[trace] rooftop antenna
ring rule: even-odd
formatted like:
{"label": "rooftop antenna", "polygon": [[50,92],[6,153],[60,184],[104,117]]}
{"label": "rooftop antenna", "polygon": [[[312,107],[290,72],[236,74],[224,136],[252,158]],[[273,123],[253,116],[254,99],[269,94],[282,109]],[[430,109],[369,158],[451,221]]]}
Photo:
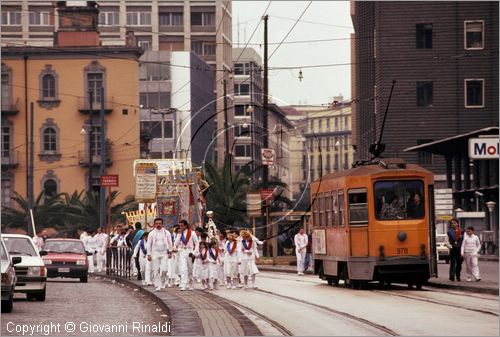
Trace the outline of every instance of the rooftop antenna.
{"label": "rooftop antenna", "polygon": [[396,81],[394,80],[393,80],[391,89],[386,108],[382,125],[378,141],[375,143],[370,145],[369,152],[373,155],[373,159],[378,158],[380,158],[381,154],[384,152],[385,148],[385,144],[381,143],[385,124],[388,111],[391,100],[392,95],[395,85]]}

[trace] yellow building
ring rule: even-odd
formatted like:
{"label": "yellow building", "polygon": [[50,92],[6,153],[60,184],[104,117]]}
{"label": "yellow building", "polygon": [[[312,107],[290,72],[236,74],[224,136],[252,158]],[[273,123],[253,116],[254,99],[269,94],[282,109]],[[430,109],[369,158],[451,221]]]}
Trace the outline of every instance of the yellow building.
{"label": "yellow building", "polygon": [[[79,191],[89,188],[89,170],[92,166],[92,189],[99,189],[101,150],[100,88],[104,87],[105,135],[107,145],[106,174],[119,175],[119,187],[113,189],[120,191],[120,200],[134,193],[134,180],[132,174],[133,160],[139,157],[139,93],[138,74],[141,49],[134,46],[101,46],[97,29],[97,7],[59,7],[59,30],[56,34],[54,47],[2,47],[2,104],[1,108],[2,130],[2,204],[6,206],[12,205],[10,198],[15,190],[26,198],[28,193],[28,164],[31,157],[27,155],[31,122],[33,123],[33,193],[35,197],[44,189],[48,194]],[[92,91],[92,107],[88,97]],[[30,118],[32,105],[34,119]]]}
{"label": "yellow building", "polygon": [[305,118],[306,125],[304,135],[305,141],[304,158],[307,164],[303,166],[303,178],[309,175],[304,171],[309,170],[310,178],[311,182],[329,173],[336,172],[350,168],[353,162],[353,149],[351,139],[351,102],[342,102],[342,97],[336,97],[336,101],[341,102],[328,107],[308,106],[292,106],[301,113]]}

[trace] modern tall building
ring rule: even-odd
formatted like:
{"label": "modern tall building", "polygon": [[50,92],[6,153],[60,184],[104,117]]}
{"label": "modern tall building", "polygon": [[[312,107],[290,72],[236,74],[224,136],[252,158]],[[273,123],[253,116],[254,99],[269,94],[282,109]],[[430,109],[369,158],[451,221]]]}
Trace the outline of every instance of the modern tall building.
{"label": "modern tall building", "polygon": [[[402,152],[406,148],[443,139],[492,126],[498,126],[499,38],[499,2],[487,1],[419,2],[351,1],[351,15],[355,33],[352,37],[353,144],[356,148],[356,159],[370,159],[369,146],[378,139],[392,84],[395,80],[394,90],[390,104],[382,140],[387,145],[383,157],[400,157],[407,161],[420,164],[434,172],[437,180],[446,181],[446,159],[441,156],[435,156],[426,151]],[[456,161],[454,165],[470,166],[468,158]]]}
{"label": "modern tall building", "polygon": [[[133,32],[140,47],[147,51],[193,51],[212,67],[216,97],[216,114],[213,129],[224,130],[224,82],[228,94],[232,93],[233,83],[229,75],[232,68],[232,4],[230,0],[182,0],[178,1],[166,0],[138,0],[134,1],[117,0],[98,1],[100,11],[98,20],[101,41],[102,45],[125,45],[129,32]],[[1,7],[2,13],[2,46],[23,44],[52,46],[54,42],[54,34],[59,25],[55,8],[56,1],[15,0],[17,1],[2,1]],[[223,162],[225,147],[225,137],[223,133],[216,139],[216,153],[218,165]],[[228,126],[234,123],[232,96],[228,95],[226,102]],[[233,134],[230,128],[229,143],[232,144]],[[85,1],[67,1],[67,3],[85,3]],[[172,98],[180,93],[171,91]],[[184,67],[171,63],[172,67]],[[189,87],[188,78],[184,84]]]}
{"label": "modern tall building", "polygon": [[[2,86],[1,118],[2,126],[2,180],[2,205],[11,206],[14,190],[26,198],[31,185],[35,198],[43,189],[47,195],[100,188],[101,163],[105,164],[104,174],[115,174],[119,176],[120,201],[126,196],[134,194],[134,182],[131,172],[134,159],[139,157],[138,141],[139,137],[139,58],[143,51],[136,46],[101,46],[97,27],[98,9],[94,5],[87,6],[75,7],[61,5],[58,9],[58,23],[53,46],[21,46],[3,47],[1,68]],[[106,155],[100,150],[104,140]],[[99,116],[103,111],[104,124]],[[34,175],[28,175],[30,166]],[[33,151],[28,152],[31,141]],[[105,96],[100,96],[103,87]],[[33,138],[29,137],[33,129]]]}
{"label": "modern tall building", "polygon": [[[235,147],[233,153],[236,170],[252,160],[255,168],[261,165],[261,149],[263,145],[263,110],[262,106],[263,98],[263,82],[261,69],[262,63],[262,59],[254,49],[250,48],[233,48],[234,74],[234,101],[235,121],[233,125],[235,138]],[[254,176],[255,180],[263,176],[259,170]]]}

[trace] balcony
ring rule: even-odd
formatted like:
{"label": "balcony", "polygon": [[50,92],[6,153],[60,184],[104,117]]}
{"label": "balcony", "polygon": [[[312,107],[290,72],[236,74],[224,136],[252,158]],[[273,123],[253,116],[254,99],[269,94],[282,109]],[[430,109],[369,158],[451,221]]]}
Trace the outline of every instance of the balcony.
{"label": "balcony", "polygon": [[[81,167],[89,167],[90,165],[90,157],[88,151],[78,151],[78,162]],[[112,149],[111,145],[108,140],[107,146],[107,150],[106,148],[107,153],[105,165],[108,167],[112,165],[113,164],[112,157]],[[102,165],[101,164],[101,155],[97,155],[95,153],[92,157],[92,165],[93,167]]]}
{"label": "balcony", "polygon": [[16,168],[19,164],[19,152],[12,152],[12,151],[9,153],[2,153],[1,162],[2,170],[6,170]]}
{"label": "balcony", "polygon": [[[90,105],[87,97],[79,97],[78,100],[78,109],[80,113],[87,115],[91,112],[90,109]],[[110,114],[115,106],[114,96],[110,96],[112,97],[105,97],[105,100],[104,105],[105,103],[104,111],[106,115]],[[101,106],[100,102],[93,102],[92,107],[92,115],[99,115],[101,110]]]}
{"label": "balcony", "polygon": [[2,115],[7,116],[11,116],[15,115],[19,112],[20,100],[18,97],[15,102],[15,103],[12,104],[9,100],[2,101],[1,112]]}

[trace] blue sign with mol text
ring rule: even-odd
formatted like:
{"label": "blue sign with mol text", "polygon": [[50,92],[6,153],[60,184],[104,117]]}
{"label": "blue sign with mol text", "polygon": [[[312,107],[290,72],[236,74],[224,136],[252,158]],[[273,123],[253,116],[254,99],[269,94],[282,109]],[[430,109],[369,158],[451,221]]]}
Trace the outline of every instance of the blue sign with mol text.
{"label": "blue sign with mol text", "polygon": [[469,139],[469,146],[468,148],[469,158],[474,159],[499,159],[500,150],[499,137],[496,138],[473,138]]}

